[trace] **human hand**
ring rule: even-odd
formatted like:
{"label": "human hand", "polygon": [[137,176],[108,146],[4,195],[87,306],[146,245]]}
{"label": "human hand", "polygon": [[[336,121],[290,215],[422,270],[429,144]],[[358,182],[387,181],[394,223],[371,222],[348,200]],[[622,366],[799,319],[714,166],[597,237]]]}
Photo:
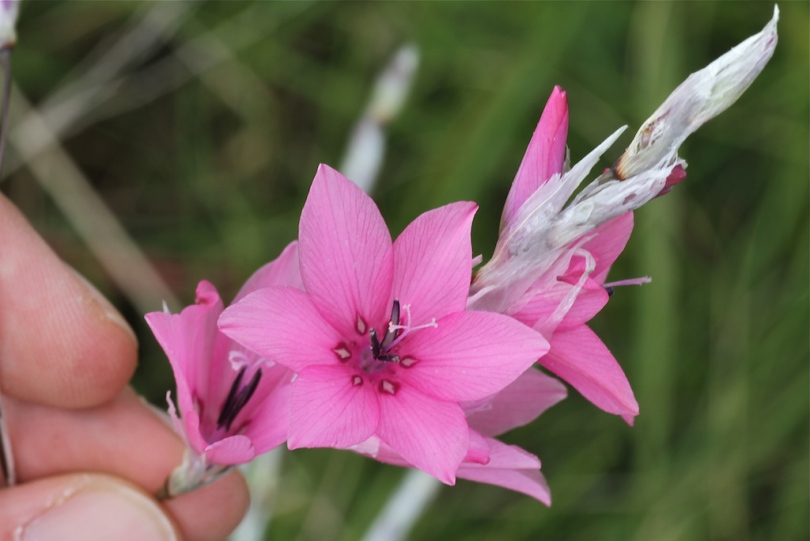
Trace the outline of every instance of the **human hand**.
{"label": "human hand", "polygon": [[163,540],[212,541],[224,539],[239,523],[249,500],[243,477],[234,472],[205,487],[161,503],[153,498],[175,466],[180,464],[185,446],[161,418],[126,385],[136,365],[137,345],[133,333],[115,309],[97,291],[56,256],[11,203],[0,194],[0,388],[16,464],[18,486],[0,489],[0,540]]}

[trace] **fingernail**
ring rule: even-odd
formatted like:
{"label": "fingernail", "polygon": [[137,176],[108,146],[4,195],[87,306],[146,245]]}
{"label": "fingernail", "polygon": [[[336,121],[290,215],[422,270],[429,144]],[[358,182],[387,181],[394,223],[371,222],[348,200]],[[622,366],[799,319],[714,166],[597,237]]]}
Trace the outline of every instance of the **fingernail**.
{"label": "fingernail", "polygon": [[134,332],[124,318],[112,304],[89,281],[72,267],[67,266],[81,282],[88,294],[83,300],[97,308],[98,313],[104,318],[115,324],[125,331],[137,346],[137,339]]}
{"label": "fingernail", "polygon": [[119,483],[94,481],[65,496],[27,524],[15,538],[21,541],[62,541],[71,540],[94,541],[178,541],[170,522],[155,502],[133,489]]}

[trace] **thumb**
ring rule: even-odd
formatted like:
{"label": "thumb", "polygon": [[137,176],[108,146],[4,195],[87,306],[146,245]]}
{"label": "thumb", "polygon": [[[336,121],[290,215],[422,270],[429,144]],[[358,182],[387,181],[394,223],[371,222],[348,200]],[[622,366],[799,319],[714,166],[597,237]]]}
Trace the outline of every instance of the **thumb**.
{"label": "thumb", "polygon": [[172,523],[154,500],[124,481],[106,475],[90,474],[74,474],[40,480],[0,491],[0,539],[13,539],[21,541],[94,541],[98,540],[143,541],[178,541],[178,537]]}

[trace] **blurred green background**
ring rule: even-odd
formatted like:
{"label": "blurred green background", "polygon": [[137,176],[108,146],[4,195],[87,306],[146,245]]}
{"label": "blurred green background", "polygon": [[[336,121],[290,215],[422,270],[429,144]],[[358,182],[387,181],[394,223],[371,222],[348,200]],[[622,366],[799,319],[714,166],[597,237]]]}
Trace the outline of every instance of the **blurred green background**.
{"label": "blurred green background", "polygon": [[[24,118],[23,94],[59,132],[59,150],[37,154],[19,132],[12,139],[2,187],[60,254],[115,301],[140,336],[142,361],[133,385],[160,406],[172,383],[167,362],[142,321],[142,308],[159,309],[148,279],[135,269],[128,288],[103,265],[106,230],[93,222],[93,196],[99,195],[183,304],[191,302],[197,280],[211,279],[229,299],[248,275],[296,237],[298,216],[318,162],[339,165],[352,127],[363,110],[376,74],[403,42],[418,45],[422,62],[405,110],[389,127],[388,151],[374,196],[394,233],[424,210],[461,198],[481,204],[473,230],[475,253],[492,254],[502,203],[546,99],[555,83],[569,91],[571,161],[577,161],[621,124],[631,126],[599,167],[609,167],[638,127],[680,81],[764,26],[772,15],[772,2],[317,3],[303,2],[36,2],[25,0],[14,57],[15,117]],[[536,422],[505,437],[540,456],[555,499],[551,508],[507,490],[465,482],[444,490],[415,526],[413,539],[720,540],[808,540],[809,338],[808,297],[809,13],[807,2],[782,2],[779,45],[768,67],[736,105],[693,135],[680,150],[689,165],[687,182],[638,211],[635,234],[613,270],[612,279],[652,275],[652,284],[619,290],[592,325],[623,365],[642,409],[634,429],[591,406],[575,392]],[[268,539],[352,540],[361,536],[404,473],[345,452],[320,450],[285,453]],[[118,50],[111,44],[137,28]],[[76,188],[83,176],[93,190]]]}

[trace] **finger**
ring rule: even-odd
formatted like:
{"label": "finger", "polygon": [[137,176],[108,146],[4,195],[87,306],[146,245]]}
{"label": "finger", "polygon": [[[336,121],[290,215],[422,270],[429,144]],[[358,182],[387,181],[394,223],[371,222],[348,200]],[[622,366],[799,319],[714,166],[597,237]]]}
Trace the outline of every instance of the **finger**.
{"label": "finger", "polygon": [[164,501],[164,505],[173,518],[184,538],[190,541],[222,541],[238,526],[245,514],[249,503],[249,492],[243,476],[238,471],[234,471],[206,486],[173,499]]}
{"label": "finger", "polygon": [[[155,494],[161,489],[172,470],[181,463],[185,446],[166,423],[129,388],[107,404],[84,410],[66,410],[22,402],[11,397],[5,401],[11,439],[17,463],[17,472],[22,483],[74,471],[91,471],[102,472],[126,479],[141,487],[149,494]],[[205,487],[164,503],[187,540],[202,541],[224,539],[240,521],[248,505],[248,494],[242,475],[230,474]]]}
{"label": "finger", "polygon": [[62,541],[68,539],[81,539],[85,541],[117,540],[126,541],[173,541],[179,539],[171,522],[162,508],[153,500],[131,484],[109,476],[94,474],[75,474],[46,479],[0,491],[0,539],[14,539],[20,541]]}
{"label": "finger", "polygon": [[3,304],[0,313],[0,387],[4,393],[28,401],[63,407],[85,407],[105,402],[124,387],[134,371],[137,347],[132,332],[118,313],[100,294],[59,259],[6,198],[0,195],[0,298]]}
{"label": "finger", "polygon": [[156,493],[162,486],[167,476],[182,460],[184,446],[172,430],[129,388],[110,401],[94,408],[67,410],[23,402],[7,396],[4,401],[5,410],[18,479],[22,482],[77,471],[94,471],[103,472],[130,480],[151,493]]}

